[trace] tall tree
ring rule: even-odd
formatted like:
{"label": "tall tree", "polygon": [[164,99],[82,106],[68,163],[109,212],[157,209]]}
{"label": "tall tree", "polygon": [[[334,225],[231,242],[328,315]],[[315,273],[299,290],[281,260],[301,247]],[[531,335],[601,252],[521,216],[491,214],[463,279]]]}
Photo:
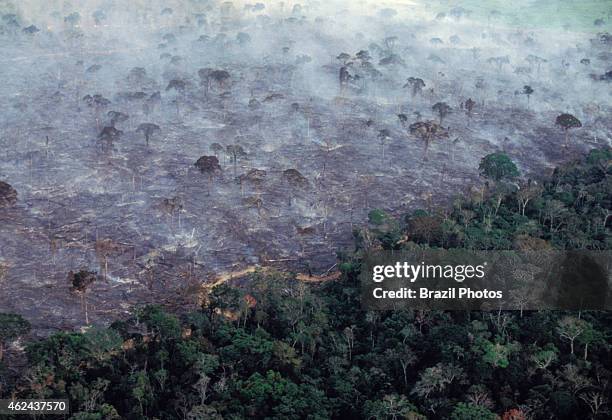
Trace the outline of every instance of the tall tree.
{"label": "tall tree", "polygon": [[149,145],[149,141],[151,136],[156,132],[161,131],[160,127],[158,125],[151,123],[143,123],[138,126],[136,132],[142,132],[144,135],[147,147]]}
{"label": "tall tree", "polygon": [[212,182],[213,177],[216,173],[221,171],[221,166],[220,168],[219,162],[216,156],[202,156],[196,161],[195,165],[200,171],[202,174],[206,174],[208,177],[208,184],[207,195],[210,195],[210,186]]}
{"label": "tall tree", "polygon": [[385,143],[391,138],[389,129],[381,129],[378,134],[378,139],[381,145],[381,153],[382,159],[384,162],[385,152]]}
{"label": "tall tree", "polygon": [[432,106],[432,110],[438,114],[439,116],[439,122],[441,126],[444,118],[451,112],[451,108],[447,103],[443,102],[438,102]]}
{"label": "tall tree", "polygon": [[565,148],[568,146],[569,136],[569,130],[573,128],[579,128],[583,126],[580,120],[571,114],[563,113],[556,117],[555,124],[563,129],[565,133],[565,138],[563,147]]}
{"label": "tall tree", "polygon": [[559,320],[558,322],[556,330],[560,337],[570,342],[570,347],[572,356],[574,353],[574,341],[582,334],[587,330],[587,325],[585,321],[572,316],[566,316]]}
{"label": "tall tree", "polygon": [[87,303],[86,294],[90,285],[95,281],[97,277],[97,273],[84,270],[82,270],[75,273],[71,271],[69,273],[68,279],[71,285],[71,289],[80,296],[81,300],[81,306],[84,308],[86,324],[89,324],[88,311],[88,307]]}
{"label": "tall tree", "polygon": [[527,85],[525,85],[522,90],[522,94],[526,95],[528,104],[527,103],[529,109],[530,97],[534,92],[533,88],[531,86]]}
{"label": "tall tree", "polygon": [[407,83],[403,86],[405,88],[410,87],[411,89],[411,93],[412,97],[416,96],[417,94],[421,94],[422,90],[426,85],[422,78],[410,77],[407,79]]}
{"label": "tall tree", "polygon": [[410,133],[415,136],[419,137],[425,143],[424,152],[424,160],[427,160],[427,155],[430,143],[435,139],[448,138],[448,132],[442,126],[437,123],[433,121],[420,121],[412,124],[408,127]]}

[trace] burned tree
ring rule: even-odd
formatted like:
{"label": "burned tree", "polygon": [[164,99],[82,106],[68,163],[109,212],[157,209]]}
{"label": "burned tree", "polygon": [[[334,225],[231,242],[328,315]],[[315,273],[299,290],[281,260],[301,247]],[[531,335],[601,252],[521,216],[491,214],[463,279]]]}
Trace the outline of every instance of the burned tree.
{"label": "burned tree", "polygon": [[410,77],[407,79],[407,83],[402,87],[406,88],[410,87],[411,89],[411,93],[412,97],[416,96],[417,94],[421,94],[422,90],[426,85],[424,81],[420,78]]}
{"label": "burned tree", "polygon": [[471,119],[473,110],[477,103],[470,98],[469,98],[465,101],[464,105],[468,118]]}
{"label": "burned tree", "polygon": [[83,97],[83,101],[90,107],[94,108],[95,114],[96,124],[96,128],[100,129],[99,128],[100,124],[99,123],[99,112],[104,108],[108,107],[111,103],[111,101],[105,98],[99,94],[94,94],[93,96],[87,95]]}
{"label": "burned tree", "polygon": [[101,265],[104,270],[104,281],[108,280],[108,257],[112,254],[116,254],[121,252],[122,248],[121,246],[110,239],[105,239],[101,240],[97,240],[95,243],[95,249],[96,255]]}
{"label": "burned tree", "polygon": [[533,55],[528,55],[525,60],[529,63],[531,67],[536,66],[537,68],[537,72],[539,73],[541,69],[541,65],[548,62],[547,61],[547,60],[541,57]]}
{"label": "burned tree", "polygon": [[112,126],[105,126],[99,135],[98,138],[105,141],[111,146],[112,146],[113,142],[119,138],[123,133],[123,131],[119,130]]}
{"label": "burned tree", "polygon": [[168,84],[165,90],[167,91],[174,90],[177,96],[175,100],[177,115],[180,115],[179,98],[182,98],[185,94],[187,86],[187,82],[183,80],[179,79],[172,79]]}
{"label": "burned tree", "polygon": [[220,89],[224,89],[231,79],[230,75],[227,71],[223,70],[208,68],[203,68],[197,71],[200,78],[200,83],[205,89],[205,97],[208,93],[212,85],[214,81]]}
{"label": "burned tree", "polygon": [[565,134],[565,138],[563,146],[565,149],[568,145],[569,137],[569,130],[573,128],[578,128],[582,127],[582,123],[579,119],[572,115],[567,113],[563,113],[556,117],[555,125],[560,126],[564,130]]}
{"label": "burned tree", "polygon": [[441,126],[445,117],[451,112],[451,108],[447,103],[443,102],[438,102],[432,106],[432,110],[438,114],[439,116],[439,122]]}
{"label": "burned tree", "polygon": [[303,187],[308,185],[308,181],[298,170],[294,169],[288,169],[283,171],[282,175],[283,179],[293,186],[298,187]]}
{"label": "burned tree", "polygon": [[527,85],[525,85],[522,90],[521,93],[527,96],[527,105],[529,109],[530,100],[530,97],[534,92],[533,88],[531,86]]}
{"label": "burned tree", "polygon": [[234,169],[234,176],[236,176],[237,168],[237,163],[238,159],[246,158],[247,154],[241,146],[236,144],[226,146],[226,153],[230,158],[230,163],[233,163]]}
{"label": "burned tree", "polygon": [[214,175],[222,170],[219,164],[219,162],[216,156],[202,156],[196,161],[195,165],[200,171],[203,175],[204,174],[208,176],[208,183],[207,196],[210,195],[210,188]]}
{"label": "burned tree", "polygon": [[345,52],[341,52],[336,58],[338,60],[341,62],[342,62],[343,66],[346,66],[351,59],[351,55]]}
{"label": "burned tree", "polygon": [[110,111],[106,114],[110,119],[110,124],[113,128],[118,123],[124,122],[128,120],[130,116],[126,114],[121,112],[115,111]]}
{"label": "burned tree", "polygon": [[161,131],[160,127],[158,125],[151,123],[143,123],[138,126],[136,132],[142,132],[145,138],[146,144],[148,147],[150,138],[155,132]]}
{"label": "burned tree", "polygon": [[174,214],[177,213],[178,215],[178,224],[180,230],[181,222],[181,214],[184,210],[184,204],[183,200],[180,196],[176,196],[172,198],[164,198],[160,204],[160,208],[162,212],[170,216],[171,224],[173,223]]}
{"label": "burned tree", "polygon": [[[381,145],[381,155],[383,160],[384,160],[385,154],[385,143],[391,138],[391,134],[389,130],[387,129],[380,129],[378,133],[378,139]],[[399,114],[402,115],[404,114]]]}
{"label": "burned tree", "polygon": [[349,72],[347,66],[342,66],[339,71],[339,81],[340,89],[341,93],[343,93],[349,85],[349,83],[352,77]]}
{"label": "burned tree", "polygon": [[424,160],[427,160],[427,154],[430,143],[435,139],[448,138],[448,133],[442,126],[437,123],[433,121],[424,121],[422,122],[418,122],[411,124],[408,128],[410,133],[415,136],[421,139],[425,143],[424,152]]}
{"label": "burned tree", "polygon": [[257,189],[262,185],[268,173],[264,170],[257,169],[253,169],[244,174],[241,175],[236,178],[236,182],[240,185],[242,195],[244,192],[244,184],[249,183],[254,184]]}
{"label": "burned tree", "polygon": [[15,204],[17,200],[17,192],[10,184],[0,181],[0,208],[5,207],[11,206]]}
{"label": "burned tree", "polygon": [[221,89],[225,88],[227,83],[229,82],[231,78],[229,73],[227,71],[223,70],[214,70],[209,74],[209,78],[216,83]]}
{"label": "burned tree", "polygon": [[86,294],[90,285],[94,283],[97,278],[97,273],[95,272],[85,270],[81,270],[76,273],[72,271],[69,272],[68,279],[71,286],[71,290],[75,293],[80,296],[81,300],[81,306],[84,310],[85,314],[85,318],[86,324],[89,324],[88,311],[87,303]]}

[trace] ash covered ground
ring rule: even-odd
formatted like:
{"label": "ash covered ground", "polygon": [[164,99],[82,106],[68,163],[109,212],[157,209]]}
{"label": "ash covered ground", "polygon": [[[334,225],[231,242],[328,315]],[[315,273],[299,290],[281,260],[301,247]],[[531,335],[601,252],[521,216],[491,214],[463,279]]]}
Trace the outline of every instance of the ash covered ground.
{"label": "ash covered ground", "polygon": [[[69,271],[94,270],[100,275],[87,294],[90,322],[106,322],[121,316],[136,304],[151,302],[190,304],[199,285],[223,273],[257,265],[321,274],[334,265],[337,251],[352,247],[352,229],[364,225],[371,208],[381,208],[398,216],[416,209],[448,205],[456,197],[483,183],[478,174],[479,159],[490,153],[504,151],[517,163],[524,177],[547,176],[554,166],[597,146],[610,145],[612,40],[606,33],[610,20],[589,28],[524,28],[496,19],[476,19],[467,8],[435,8],[422,2],[368,3],[298,3],[145,2],[4,2],[0,54],[3,82],[0,86],[0,178],[17,192],[17,201],[0,207],[0,310],[24,314],[40,334],[84,325],[82,302],[70,289]],[[425,150],[424,141],[407,127],[419,121],[436,121],[446,132]],[[570,131],[568,148],[562,148],[564,133],[554,122],[560,112],[578,116],[583,127]],[[211,173],[194,166],[201,156],[216,156],[221,167]],[[439,102],[449,105],[450,112],[442,117],[432,107]]]}

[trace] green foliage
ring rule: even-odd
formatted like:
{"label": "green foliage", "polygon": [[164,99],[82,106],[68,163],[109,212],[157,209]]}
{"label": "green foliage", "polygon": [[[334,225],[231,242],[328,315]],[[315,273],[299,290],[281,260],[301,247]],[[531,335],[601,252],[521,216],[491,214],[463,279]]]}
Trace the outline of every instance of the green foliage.
{"label": "green foliage", "polygon": [[495,367],[506,368],[509,364],[509,357],[511,354],[514,346],[508,344],[504,345],[500,343],[493,343],[487,340],[483,340],[481,344],[483,352],[483,361]]}
{"label": "green foliage", "polygon": [[592,149],[588,154],[586,160],[588,164],[592,165],[596,165],[602,163],[609,163],[610,160],[612,160],[612,148],[603,148],[599,149]]}
{"label": "green foliage", "polygon": [[465,403],[459,402],[455,407],[450,417],[451,420],[495,420],[496,417],[495,414],[485,407],[469,403]]}
{"label": "green foliage", "polygon": [[163,340],[176,339],[180,336],[181,332],[180,324],[178,318],[175,316],[165,312],[158,306],[147,306],[140,311],[137,315],[154,334],[158,336]]}
{"label": "green foliage", "polygon": [[0,342],[6,342],[12,340],[28,333],[30,329],[30,323],[21,316],[17,314],[4,313],[0,313]]}
{"label": "green foliage", "polygon": [[511,179],[520,175],[517,167],[507,155],[503,153],[493,153],[484,157],[481,161],[479,166],[480,174],[495,181],[498,181],[506,179]]}
{"label": "green foliage", "polygon": [[120,351],[123,340],[119,333],[111,329],[93,328],[84,334],[85,341],[84,346],[91,356],[99,362],[110,359],[112,355],[116,354]]}
{"label": "green foliage", "polygon": [[368,221],[374,225],[381,225],[385,223],[389,218],[389,217],[383,210],[379,209],[373,209],[375,210],[371,210],[368,214]]}

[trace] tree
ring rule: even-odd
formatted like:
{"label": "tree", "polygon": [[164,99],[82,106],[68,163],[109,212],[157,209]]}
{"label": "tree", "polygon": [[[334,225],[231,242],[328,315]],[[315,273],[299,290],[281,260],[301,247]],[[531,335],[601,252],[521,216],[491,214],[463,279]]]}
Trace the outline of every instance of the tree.
{"label": "tree", "polygon": [[226,153],[230,158],[230,162],[233,163],[234,169],[234,176],[236,176],[237,170],[237,165],[238,159],[241,159],[247,156],[247,154],[241,146],[237,144],[233,144],[226,147]]}
{"label": "tree", "polygon": [[444,138],[448,138],[448,132],[442,126],[437,123],[433,121],[419,121],[412,124],[408,127],[411,134],[416,136],[420,138],[425,143],[424,152],[424,160],[427,160],[427,154],[430,143],[435,139]]}
{"label": "tree", "polygon": [[484,176],[495,181],[510,180],[520,175],[519,174],[518,168],[506,154],[497,152],[488,155],[483,158],[480,163],[479,168],[481,176]]}
{"label": "tree", "polygon": [[378,139],[381,145],[381,155],[383,160],[384,160],[385,145],[385,142],[389,140],[391,136],[390,135],[390,131],[387,129],[381,129],[378,134]]}
{"label": "tree", "polygon": [[205,87],[205,97],[212,86],[212,82],[215,82],[220,88],[224,88],[231,79],[230,75],[227,71],[218,69],[208,68],[203,68],[197,71],[200,78],[200,84]]}
{"label": "tree", "polygon": [[438,363],[437,365],[426,369],[420,374],[419,379],[411,392],[422,398],[427,399],[432,392],[441,392],[445,390],[447,386],[455,380],[464,376],[463,370],[461,367],[451,364]]}
{"label": "tree", "polygon": [[353,78],[349,72],[348,70],[348,66],[342,66],[339,71],[339,80],[340,92],[343,93],[346,89],[348,87],[349,83]]}
{"label": "tree", "polygon": [[21,315],[9,313],[0,313],[0,363],[3,359],[4,351],[6,344],[28,333],[31,327],[29,322],[22,317]]}
{"label": "tree", "polygon": [[584,325],[584,329],[583,333],[579,335],[577,339],[580,344],[584,345],[584,349],[583,358],[586,361],[588,358],[588,351],[590,345],[602,344],[606,342],[604,334],[601,332],[596,330],[591,323],[585,321]]}
{"label": "tree", "polygon": [[100,240],[96,240],[95,245],[95,250],[98,260],[102,263],[103,261],[104,275],[104,281],[108,280],[108,259],[109,255],[119,253],[122,247],[111,239],[102,239]]}
{"label": "tree", "polygon": [[123,340],[120,334],[116,330],[94,327],[86,332],[84,336],[85,340],[84,346],[92,357],[99,363],[107,361],[120,351]]}
{"label": "tree", "polygon": [[519,188],[516,193],[516,198],[518,202],[519,206],[519,211],[522,216],[526,215],[525,214],[525,210],[527,205],[532,199],[537,198],[541,194],[543,190],[541,186],[534,181],[529,180],[525,183],[520,183]]}
{"label": "tree", "polygon": [[74,27],[78,26],[81,20],[81,16],[78,12],[74,12],[64,17],[64,22],[73,27]]}
{"label": "tree", "polygon": [[[593,419],[597,418],[600,413],[602,413],[602,407],[608,403],[608,398],[604,392],[588,392],[579,396],[589,407],[592,413],[592,417]],[[605,412],[609,414],[608,410]]]}
{"label": "tree", "polygon": [[178,116],[180,114],[179,103],[179,98],[182,98],[185,94],[187,86],[187,82],[181,79],[173,79],[169,81],[169,82],[165,90],[167,91],[172,90],[176,91],[177,96],[175,99],[177,114]]}
{"label": "tree", "polygon": [[464,104],[468,117],[469,118],[471,118],[472,114],[472,112],[476,104],[477,103],[470,98],[468,98]]}
{"label": "tree", "polygon": [[115,128],[116,123],[119,123],[127,121],[129,119],[129,115],[126,114],[121,112],[115,111],[110,111],[106,114],[110,119],[110,125]]}
{"label": "tree", "polygon": [[256,169],[251,169],[245,174],[243,174],[237,177],[236,180],[240,185],[242,194],[244,191],[244,183],[250,183],[256,186],[256,187],[260,187],[263,183],[268,173],[264,170]]}
{"label": "tree", "polygon": [[418,420],[423,420],[427,418],[418,413],[418,409],[403,395],[393,394],[389,394],[384,396],[381,400],[374,401],[370,400],[364,403],[363,418],[370,419],[384,419],[397,420],[401,419]]}
{"label": "tree", "polygon": [[539,73],[541,69],[541,65],[547,62],[547,60],[543,58],[533,55],[531,55],[531,54],[527,56],[525,60],[533,67],[534,65],[537,66],[537,72]]}
{"label": "tree", "polygon": [[208,184],[207,195],[210,195],[210,186],[212,182],[213,177],[216,173],[221,171],[221,166],[220,168],[219,162],[216,156],[202,156],[196,161],[195,165],[200,171],[203,174],[209,175],[208,176],[209,183]]}
{"label": "tree", "polygon": [[0,181],[0,208],[2,207],[11,206],[15,204],[17,200],[17,192],[10,184]]}
{"label": "tree", "polygon": [[308,185],[308,181],[298,170],[294,169],[288,169],[283,172],[283,177],[286,181],[295,186],[304,186]]}
{"label": "tree", "polygon": [[81,304],[83,308],[84,306],[86,324],[89,324],[88,312],[86,294],[89,287],[97,278],[97,273],[91,271],[81,270],[76,273],[69,271],[68,279],[71,285],[71,289],[81,297]]}
{"label": "tree", "polygon": [[123,130],[119,130],[112,126],[107,126],[102,129],[102,130],[98,137],[101,141],[102,140],[106,141],[108,144],[112,145],[113,142],[118,139],[123,134]]}
{"label": "tree", "polygon": [[151,136],[156,132],[161,131],[160,127],[158,125],[151,123],[143,123],[138,126],[136,132],[142,132],[144,135],[147,147],[149,145],[149,141]]}
{"label": "tree", "polygon": [[406,88],[410,86],[411,90],[412,97],[416,96],[417,94],[421,94],[422,90],[426,85],[424,81],[420,78],[412,77],[407,78],[407,83],[402,87]]}
{"label": "tree", "polygon": [[513,349],[513,346],[508,344],[504,345],[500,343],[493,343],[488,340],[483,340],[482,344],[483,356],[483,361],[495,367],[499,367],[504,368],[508,367],[509,363],[509,357]]}
{"label": "tree", "polygon": [[582,123],[579,119],[572,115],[567,113],[559,114],[556,119],[555,124],[563,129],[565,133],[565,138],[563,147],[565,148],[568,146],[569,136],[569,130],[573,128],[578,128],[582,127]]}
{"label": "tree", "polygon": [[559,320],[558,322],[556,330],[560,337],[570,342],[571,354],[574,355],[574,340],[587,330],[587,325],[585,321],[571,316],[566,316]]}
{"label": "tree", "polygon": [[351,58],[350,54],[346,53],[347,52],[342,52],[335,58],[340,61],[341,61],[343,66],[347,65]]}
{"label": "tree", "polygon": [[526,95],[528,104],[528,109],[529,107],[530,97],[534,92],[533,88],[531,86],[527,85],[526,85],[523,87],[522,94]]}
{"label": "tree", "polygon": [[441,126],[444,118],[451,112],[451,108],[447,103],[443,102],[438,102],[432,106],[432,110],[437,113],[438,113],[439,117],[439,122]]}
{"label": "tree", "polygon": [[216,82],[217,84],[220,88],[224,88],[231,78],[230,74],[227,71],[223,70],[212,70],[214,71],[210,72],[209,77],[212,81]]}
{"label": "tree", "polygon": [[452,412],[450,418],[452,420],[494,420],[498,417],[492,412],[488,408],[470,403],[459,402],[455,407]]}
{"label": "tree", "polygon": [[25,33],[31,35],[35,34],[41,31],[40,30],[40,29],[34,25],[31,25],[21,30]]}
{"label": "tree", "polygon": [[92,96],[87,94],[84,98],[83,96],[83,100],[89,107],[93,107],[95,112],[96,128],[99,128],[100,124],[99,113],[102,109],[108,107],[111,103],[111,101],[105,98],[99,94],[95,94]]}

